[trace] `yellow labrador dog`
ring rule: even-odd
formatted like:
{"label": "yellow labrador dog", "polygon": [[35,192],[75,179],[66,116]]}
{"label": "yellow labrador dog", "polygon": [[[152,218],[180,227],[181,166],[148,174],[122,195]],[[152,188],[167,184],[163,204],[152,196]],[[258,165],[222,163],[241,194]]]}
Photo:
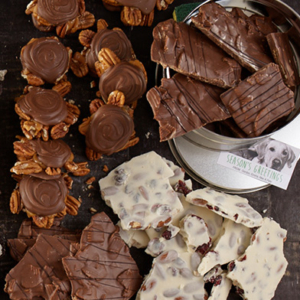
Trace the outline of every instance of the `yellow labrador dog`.
{"label": "yellow labrador dog", "polygon": [[257,152],[258,155],[251,161],[253,161],[270,168],[280,171],[283,169],[286,164],[290,168],[296,157],[294,151],[287,145],[279,141],[270,139],[267,139],[262,142],[257,143],[250,147],[249,150]]}

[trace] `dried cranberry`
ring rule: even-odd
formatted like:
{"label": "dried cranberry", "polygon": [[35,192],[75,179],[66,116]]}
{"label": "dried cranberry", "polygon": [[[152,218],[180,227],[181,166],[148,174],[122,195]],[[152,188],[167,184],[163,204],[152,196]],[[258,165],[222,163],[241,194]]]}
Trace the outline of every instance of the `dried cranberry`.
{"label": "dried cranberry", "polygon": [[216,278],[214,280],[214,286],[217,286],[221,284],[222,280],[222,276],[220,275],[216,276]]}
{"label": "dried cranberry", "polygon": [[183,196],[185,196],[191,192],[192,190],[188,188],[185,182],[180,180],[179,180],[175,186],[175,191],[181,193],[185,195]]}
{"label": "dried cranberry", "polygon": [[162,233],[162,237],[166,239],[166,240],[170,240],[172,236],[171,231],[167,230],[166,230]]}

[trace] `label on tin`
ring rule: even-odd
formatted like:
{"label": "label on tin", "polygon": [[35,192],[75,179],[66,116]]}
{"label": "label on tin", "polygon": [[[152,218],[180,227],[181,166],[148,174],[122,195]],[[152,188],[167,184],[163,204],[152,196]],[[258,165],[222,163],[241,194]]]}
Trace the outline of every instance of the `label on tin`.
{"label": "label on tin", "polygon": [[286,190],[287,188],[300,154],[300,149],[296,148],[274,139],[269,138],[264,140],[263,140],[256,143],[247,148],[236,149],[229,152],[225,151],[221,151],[218,161],[219,164],[256,179],[281,188]]}

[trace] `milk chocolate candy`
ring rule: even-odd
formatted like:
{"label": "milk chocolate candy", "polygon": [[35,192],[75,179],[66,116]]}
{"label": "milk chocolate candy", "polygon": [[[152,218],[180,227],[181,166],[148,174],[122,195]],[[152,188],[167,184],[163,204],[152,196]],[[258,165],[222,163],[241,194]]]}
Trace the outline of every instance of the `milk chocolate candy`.
{"label": "milk chocolate candy", "polygon": [[281,279],[284,275],[288,263],[283,254],[283,243],[286,238],[286,230],[282,229],[278,223],[268,218],[264,218],[263,221],[262,226],[256,231],[251,239],[251,244],[247,249],[244,254],[236,260],[229,264],[229,272],[227,277],[232,280],[234,285],[238,287],[243,299],[252,300],[262,299],[267,300],[272,299],[274,296],[276,288]]}
{"label": "milk chocolate candy", "polygon": [[281,76],[278,65],[270,63],[243,81],[236,87],[229,90],[220,95],[221,99],[231,114],[238,126],[250,137],[255,137],[261,135],[272,123],[281,118],[288,115],[294,108],[294,94],[284,83]]}
{"label": "milk chocolate candy", "polygon": [[160,23],[154,28],[153,33],[154,40],[151,47],[151,59],[155,62],[159,63],[164,67],[169,67],[180,73],[223,88],[227,88],[235,86],[240,80],[241,76],[241,66],[205,36],[194,28],[184,23],[177,23],[171,19]]}
{"label": "milk chocolate candy", "polygon": [[35,244],[25,255],[21,261],[8,273],[5,279],[6,280],[5,291],[9,294],[11,299],[35,299],[35,297],[41,297],[44,299],[52,300],[67,299],[71,291],[70,283],[63,267],[61,259],[70,254],[70,248],[71,242],[66,240],[51,236],[42,235],[39,235]]}
{"label": "milk chocolate candy", "polygon": [[154,9],[156,4],[156,0],[119,0],[115,1],[109,0],[104,0],[105,3],[111,3],[111,2],[115,5],[132,7],[136,8],[142,11],[143,14],[148,14]]}
{"label": "milk chocolate candy", "polygon": [[83,231],[79,250],[76,255],[63,258],[63,264],[72,285],[72,299],[92,300],[97,299],[130,299],[138,289],[142,280],[137,266],[130,254],[129,249],[120,236],[117,229],[105,213],[95,214],[91,219],[91,223]]}
{"label": "milk chocolate candy", "polygon": [[226,9],[220,5],[214,2],[210,2],[200,7],[198,16],[192,17],[192,23],[217,45],[238,61],[241,65],[250,71],[255,72],[273,60],[266,54],[266,50],[263,45],[265,42],[265,36],[258,29],[253,22],[249,22],[243,17],[239,17],[226,11]]}
{"label": "milk chocolate candy", "polygon": [[257,227],[261,225],[263,220],[260,214],[251,207],[248,203],[247,199],[236,195],[232,195],[221,192],[217,192],[210,188],[205,188],[203,189],[195,190],[187,195],[186,200],[191,203],[198,206],[207,208],[213,211],[217,214],[229,219],[237,223],[240,223],[250,228]]}
{"label": "milk chocolate candy", "polygon": [[296,65],[293,53],[287,34],[280,32],[275,33],[271,33],[267,36],[267,40],[273,56],[274,60],[278,64],[283,80],[288,87],[295,87],[300,83],[299,72]]}
{"label": "milk chocolate candy", "polygon": [[163,78],[161,87],[155,87],[148,91],[147,95],[147,99],[150,104],[154,114],[154,118],[158,121],[160,126],[159,130],[161,142],[170,139],[186,134],[186,133],[204,126],[208,123],[219,121],[229,118],[230,116],[220,99],[220,95],[223,90],[205,83],[190,78],[180,74],[177,74],[169,79]]}

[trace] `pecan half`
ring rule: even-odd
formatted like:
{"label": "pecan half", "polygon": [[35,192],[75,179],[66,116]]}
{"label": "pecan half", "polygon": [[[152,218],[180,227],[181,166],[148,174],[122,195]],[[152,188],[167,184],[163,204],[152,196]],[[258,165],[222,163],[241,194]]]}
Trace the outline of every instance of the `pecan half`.
{"label": "pecan half", "polygon": [[107,102],[107,104],[111,104],[116,106],[123,107],[125,103],[125,97],[124,93],[121,92],[117,90],[110,93]]}
{"label": "pecan half", "polygon": [[73,183],[73,179],[69,176],[66,174],[64,174],[63,177],[65,183],[68,189],[71,190],[72,188]]}
{"label": "pecan half", "polygon": [[90,47],[91,42],[95,34],[95,32],[91,30],[87,30],[89,29],[85,30],[84,30],[79,33],[79,38],[78,36],[79,42],[80,42],[82,46],[86,47]]}
{"label": "pecan half", "polygon": [[78,166],[75,162],[71,161],[67,161],[69,162],[66,162],[64,166],[66,170],[70,172],[74,172],[74,171],[78,170]]}
{"label": "pecan half", "polygon": [[20,195],[19,190],[15,189],[12,193],[10,199],[10,210],[13,214],[17,214],[22,210],[23,206],[22,204]]}
{"label": "pecan half", "polygon": [[99,77],[110,67],[119,63],[120,61],[120,60],[114,52],[108,48],[103,48],[99,51],[98,56],[99,61],[95,63],[95,68]]}
{"label": "pecan half", "polygon": [[151,26],[153,22],[154,18],[154,10],[152,10],[149,14],[145,15],[144,13],[142,16],[142,20],[140,24],[138,25],[143,26]]}
{"label": "pecan half", "polygon": [[72,87],[70,82],[68,81],[60,81],[59,83],[55,85],[52,89],[59,93],[60,95],[64,97],[64,96],[70,92]]}
{"label": "pecan half", "polygon": [[19,175],[20,174],[29,175],[27,174],[39,173],[42,171],[42,167],[37,163],[32,160],[29,160],[25,161],[20,161],[15,163],[14,168],[13,166],[10,170],[11,172]]}
{"label": "pecan half", "polygon": [[101,106],[105,105],[104,101],[100,99],[95,99],[92,101],[91,102],[89,106],[90,113],[91,115],[95,113]]}
{"label": "pecan half", "polygon": [[78,129],[81,134],[84,135],[85,135],[88,129],[91,119],[91,117],[83,119],[83,122],[79,125]]}
{"label": "pecan half", "polygon": [[15,105],[15,111],[20,117],[20,118],[24,119],[28,121],[31,119],[30,116],[26,115],[21,109],[18,104],[17,102]]}
{"label": "pecan half", "polygon": [[107,28],[108,26],[107,22],[103,19],[99,19],[97,22],[97,32],[98,32],[103,29]]}
{"label": "pecan half", "polygon": [[66,102],[67,110],[68,110],[68,114],[65,120],[64,121],[66,124],[71,125],[77,122],[78,118],[80,114],[80,112],[79,108],[75,105],[72,104],[68,102]]}
{"label": "pecan half", "polygon": [[102,154],[98,153],[91,149],[87,147],[86,148],[86,152],[85,150],[87,158],[92,161],[96,161],[100,159],[102,156]]}
{"label": "pecan half", "polygon": [[63,137],[68,133],[69,129],[69,125],[63,122],[60,123],[56,125],[51,128],[51,135],[52,139],[58,139]]}
{"label": "pecan half", "polygon": [[169,4],[170,4],[175,0],[156,0],[156,8],[159,10],[165,10],[167,9]]}
{"label": "pecan half", "polygon": [[74,216],[78,214],[78,210],[81,205],[81,201],[80,200],[73,197],[69,195],[67,195],[65,203],[66,205],[66,210],[69,215],[73,215]]}
{"label": "pecan half", "polygon": [[122,11],[121,12],[121,20],[125,26],[139,26],[142,21],[142,14],[141,10],[138,9],[133,7],[124,6]]}
{"label": "pecan half", "polygon": [[50,140],[49,139],[49,126],[45,125],[44,125],[41,131],[41,135],[43,140],[46,141]]}
{"label": "pecan half", "polygon": [[88,68],[87,64],[85,60],[85,57],[80,54],[79,52],[75,52],[72,58],[70,63],[70,67],[74,74],[76,76],[80,78],[84,77],[88,72],[89,71]]}
{"label": "pecan half", "polygon": [[27,15],[30,15],[33,11],[36,5],[38,0],[34,0],[30,2],[27,6],[25,12]]}
{"label": "pecan half", "polygon": [[[76,30],[89,28],[89,27],[93,26],[95,22],[95,18],[93,14],[89,12],[85,11],[84,13],[79,16],[78,28]],[[74,30],[73,32],[75,32]]]}
{"label": "pecan half", "polygon": [[52,176],[53,175],[57,175],[61,174],[61,170],[60,168],[48,167],[45,169],[45,173]]}
{"label": "pecan half", "polygon": [[24,134],[28,139],[39,138],[41,135],[41,131],[43,127],[43,125],[35,121],[29,121],[21,120],[21,128]]}
{"label": "pecan half", "polygon": [[22,76],[26,79],[29,85],[36,86],[40,86],[46,83],[39,77],[30,73],[29,74],[25,74],[24,69],[22,72]]}
{"label": "pecan half", "polygon": [[80,162],[82,163],[77,163],[77,167],[79,167],[74,171],[72,172],[74,176],[83,176],[87,175],[90,171],[91,170],[87,168],[87,164],[89,163],[85,162]]}
{"label": "pecan half", "polygon": [[31,143],[27,140],[23,139],[24,140],[14,142],[13,145],[14,149],[14,153],[18,156],[24,157],[27,158],[31,158],[35,153],[35,152],[34,148],[33,148]]}
{"label": "pecan half", "polygon": [[54,217],[52,216],[42,216],[32,215],[32,219],[35,224],[36,225],[41,228],[51,228],[54,222]]}

